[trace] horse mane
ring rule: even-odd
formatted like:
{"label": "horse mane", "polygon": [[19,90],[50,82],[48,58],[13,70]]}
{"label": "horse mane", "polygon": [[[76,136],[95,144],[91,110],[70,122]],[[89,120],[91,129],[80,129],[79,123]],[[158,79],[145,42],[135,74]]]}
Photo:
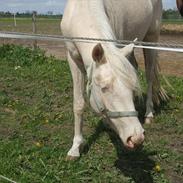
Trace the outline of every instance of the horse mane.
{"label": "horse mane", "polygon": [[[116,75],[121,78],[121,82],[122,82],[130,89],[137,91],[139,90],[139,84],[136,71],[135,70],[131,64],[124,55],[123,56],[120,49],[116,47],[114,43],[103,43],[102,45],[104,49],[106,58],[109,63],[110,63],[111,67]],[[108,19],[104,5],[104,0],[91,0],[89,3],[90,13],[93,19],[95,19],[96,25],[96,27],[100,33],[103,37],[101,38],[108,39],[116,39],[116,37],[112,29]]]}

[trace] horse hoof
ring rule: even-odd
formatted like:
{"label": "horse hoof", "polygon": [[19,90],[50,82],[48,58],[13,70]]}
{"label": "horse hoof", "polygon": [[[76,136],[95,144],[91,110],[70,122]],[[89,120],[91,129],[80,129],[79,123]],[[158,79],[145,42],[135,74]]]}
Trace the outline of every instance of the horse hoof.
{"label": "horse hoof", "polygon": [[151,117],[146,117],[145,120],[145,122],[143,123],[147,124],[151,124],[153,122],[153,118]]}
{"label": "horse hoof", "polygon": [[74,161],[78,159],[80,157],[76,156],[71,156],[67,155],[66,160],[67,161]]}

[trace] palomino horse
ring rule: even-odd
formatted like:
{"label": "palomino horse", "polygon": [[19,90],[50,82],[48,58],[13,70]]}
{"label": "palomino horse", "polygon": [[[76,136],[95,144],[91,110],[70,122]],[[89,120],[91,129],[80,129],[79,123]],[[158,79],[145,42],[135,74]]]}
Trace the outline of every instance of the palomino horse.
{"label": "palomino horse", "polygon": [[[135,69],[132,65],[136,65],[133,49],[133,43],[121,49],[116,47],[114,43],[104,43],[94,44],[96,43],[67,42],[68,60],[73,78],[74,90],[74,111],[75,123],[73,144],[68,153],[69,160],[80,156],[80,147],[83,142],[82,129],[82,116],[85,102],[84,99],[84,75],[87,74],[88,83],[87,88],[91,106],[98,113],[105,117],[110,125],[117,133],[126,147],[132,149],[141,144],[144,140],[144,131],[138,119],[138,114],[135,109],[133,99],[134,91],[139,90],[138,81]],[[64,36],[79,37],[85,37],[111,39],[122,39],[134,40],[136,37],[139,40],[157,42],[159,37],[161,17],[162,8],[162,4],[161,0],[140,0],[136,1],[132,0],[78,0],[68,0],[65,10],[61,25],[62,32]],[[165,97],[164,93],[161,89],[158,78],[158,71],[157,54],[155,50],[144,50],[146,74],[148,84],[145,121],[148,122],[153,118],[153,99],[159,101],[159,96],[163,98]],[[180,5],[182,0],[179,1]]]}

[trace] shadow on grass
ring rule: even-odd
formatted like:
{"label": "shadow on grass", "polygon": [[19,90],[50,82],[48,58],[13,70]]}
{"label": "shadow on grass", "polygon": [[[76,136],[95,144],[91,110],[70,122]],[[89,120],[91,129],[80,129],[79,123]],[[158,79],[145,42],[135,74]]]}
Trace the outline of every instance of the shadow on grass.
{"label": "shadow on grass", "polygon": [[[148,150],[148,151],[142,148],[137,149],[134,151],[129,151],[125,149],[120,139],[116,133],[105,125],[104,124],[102,120],[98,122],[98,124],[95,130],[95,131],[90,137],[84,147],[83,152],[85,154],[88,152],[93,143],[95,143],[101,134],[102,133],[106,132],[109,136],[115,148],[117,153],[118,159],[115,161],[114,166],[121,171],[121,173],[128,177],[132,178],[135,183],[154,183],[152,175],[155,164],[154,159],[153,161],[152,156],[156,156],[157,152],[152,150]],[[137,98],[135,102],[136,104],[136,109],[138,110],[139,114],[139,119],[142,124],[144,123],[144,117],[146,109],[145,100],[146,102],[146,96],[144,93],[141,99]],[[155,115],[156,115],[160,114],[162,110],[166,110],[168,102],[169,101],[162,101],[157,107],[155,104]]]}
{"label": "shadow on grass", "polygon": [[155,167],[155,163],[150,157],[155,155],[157,154],[156,152],[151,150],[147,151],[141,147],[140,148],[135,150],[136,151],[130,151],[126,150],[122,144],[120,139],[119,138],[114,132],[109,130],[108,133],[112,142],[114,145],[117,152],[118,158],[115,163],[116,168],[118,168],[125,176],[130,177],[132,178],[135,183],[153,183],[153,179],[152,174],[153,168]]}
{"label": "shadow on grass", "polygon": [[95,131],[90,137],[85,145],[83,149],[84,154],[88,153],[89,150],[93,143],[97,142],[96,141],[99,137],[101,133],[106,132],[109,136],[111,140],[112,144],[113,143],[117,153],[118,159],[115,161],[114,166],[121,171],[121,173],[128,177],[132,178],[135,183],[153,183],[152,171],[155,166],[155,162],[149,157],[156,155],[157,153],[154,151],[147,151],[142,148],[136,150],[132,152],[132,151],[125,150],[124,146],[122,145],[121,141],[114,131],[110,130],[109,128],[105,126],[102,120],[98,122],[98,125]]}

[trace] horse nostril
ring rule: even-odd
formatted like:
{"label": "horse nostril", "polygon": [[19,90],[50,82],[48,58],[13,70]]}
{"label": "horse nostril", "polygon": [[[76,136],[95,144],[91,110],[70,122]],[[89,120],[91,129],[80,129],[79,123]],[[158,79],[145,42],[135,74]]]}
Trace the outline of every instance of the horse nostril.
{"label": "horse nostril", "polygon": [[132,136],[129,136],[127,139],[127,144],[130,140],[131,141]]}
{"label": "horse nostril", "polygon": [[146,132],[144,130],[143,134],[145,137]]}
{"label": "horse nostril", "polygon": [[134,137],[131,136],[127,138],[127,142],[125,143],[127,143],[127,147],[131,149],[133,149],[135,145],[135,144],[132,139]]}

